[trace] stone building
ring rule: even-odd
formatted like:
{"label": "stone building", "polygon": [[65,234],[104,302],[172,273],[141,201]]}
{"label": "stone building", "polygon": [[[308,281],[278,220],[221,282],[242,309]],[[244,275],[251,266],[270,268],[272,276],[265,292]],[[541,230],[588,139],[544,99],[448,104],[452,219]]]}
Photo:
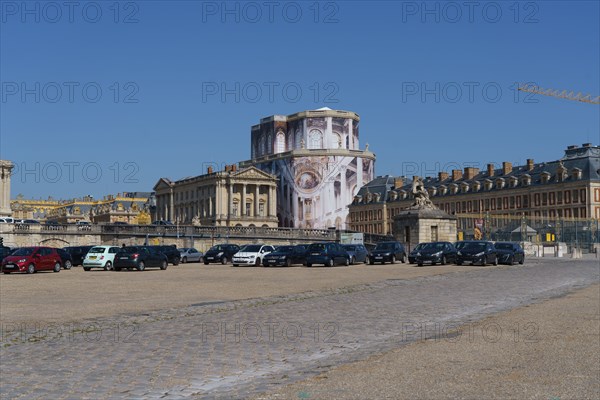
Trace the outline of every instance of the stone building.
{"label": "stone building", "polygon": [[286,116],[282,115],[275,115],[264,118],[251,129],[251,159],[239,164],[243,167],[254,166],[280,178],[277,189],[277,217],[279,226],[301,228],[323,228],[336,227],[344,230],[348,221],[348,205],[361,186],[373,179],[375,155],[368,151],[368,145],[361,151],[359,144],[359,116],[354,112],[334,110],[323,108],[316,110],[306,111]]}
{"label": "stone building", "polygon": [[175,223],[214,226],[242,226],[277,227],[276,206],[276,196],[277,178],[254,167],[239,169],[235,164],[227,166],[224,171],[216,172],[209,166],[207,174],[172,181],[166,178],[161,178],[154,187],[156,203],[155,220],[169,220]]}
{"label": "stone building", "polygon": [[[440,172],[437,177],[429,177],[424,180],[424,184],[434,204],[449,214],[464,214],[525,217],[551,220],[577,218],[600,219],[600,147],[587,143],[581,147],[569,145],[561,159],[547,162],[536,163],[530,158],[525,165],[515,166],[505,161],[500,169],[489,163],[485,171],[470,167],[460,170],[453,170],[451,174]],[[350,229],[366,233],[388,234],[392,232],[393,217],[412,203],[411,181],[403,177],[383,176],[373,180],[361,188],[350,206]]]}
{"label": "stone building", "polygon": [[12,214],[10,206],[11,180],[11,176],[12,170],[14,166],[10,161],[4,160],[0,160],[0,217],[10,217]]}

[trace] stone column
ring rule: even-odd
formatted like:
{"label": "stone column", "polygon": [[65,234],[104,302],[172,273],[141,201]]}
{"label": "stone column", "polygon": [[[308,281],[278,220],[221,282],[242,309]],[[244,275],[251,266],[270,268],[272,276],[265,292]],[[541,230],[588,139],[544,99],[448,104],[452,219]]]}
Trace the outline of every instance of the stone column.
{"label": "stone column", "polygon": [[341,189],[340,193],[341,207],[343,209],[347,207],[347,198],[346,200],[347,194],[346,172],[346,167],[344,166],[340,168],[341,182]]}
{"label": "stone column", "polygon": [[229,203],[228,212],[228,217],[231,218],[233,211],[233,182],[230,181],[229,186],[229,192],[228,205]]}
{"label": "stone column", "polygon": [[293,219],[292,217],[293,222],[293,226],[294,228],[297,227],[297,221],[299,221],[298,208],[298,200],[299,202],[298,196],[294,193],[292,197],[293,205],[292,203],[293,215]]}
{"label": "stone column", "polygon": [[362,163],[362,159],[361,157],[357,157],[357,190],[359,190],[363,185]]}
{"label": "stone column", "polygon": [[254,217],[258,217],[259,215],[259,195],[260,189],[259,191],[260,186],[258,185],[259,184],[255,185],[254,204]]}
{"label": "stone column", "polygon": [[271,217],[276,216],[275,203],[276,192],[275,187],[271,186],[269,186],[268,207],[268,216]]}
{"label": "stone column", "polygon": [[242,186],[242,190],[240,206],[241,207],[240,214],[242,216],[246,216],[246,205],[245,207],[246,201],[246,186],[248,186],[244,183]]}
{"label": "stone column", "polygon": [[170,191],[169,212],[169,216],[168,220],[174,221],[174,197],[173,188],[171,188]]}

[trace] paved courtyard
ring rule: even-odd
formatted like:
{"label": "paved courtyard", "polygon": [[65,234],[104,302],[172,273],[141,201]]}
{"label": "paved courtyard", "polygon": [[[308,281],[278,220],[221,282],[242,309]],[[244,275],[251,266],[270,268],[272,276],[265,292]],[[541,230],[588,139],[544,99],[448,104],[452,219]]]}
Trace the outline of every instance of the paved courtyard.
{"label": "paved courtyard", "polygon": [[[26,323],[3,318],[0,354],[0,394],[2,398],[78,399],[85,398],[243,398],[276,389],[281,385],[313,376],[338,364],[359,360],[427,337],[460,335],[454,328],[496,313],[562,295],[598,282],[600,278],[598,260],[531,260],[524,266],[457,268],[449,266],[446,274],[416,277],[408,275],[347,286],[244,300],[220,301],[205,301],[185,306],[125,314],[115,314],[55,323]],[[485,340],[493,340],[509,331],[495,326],[487,330]]]}

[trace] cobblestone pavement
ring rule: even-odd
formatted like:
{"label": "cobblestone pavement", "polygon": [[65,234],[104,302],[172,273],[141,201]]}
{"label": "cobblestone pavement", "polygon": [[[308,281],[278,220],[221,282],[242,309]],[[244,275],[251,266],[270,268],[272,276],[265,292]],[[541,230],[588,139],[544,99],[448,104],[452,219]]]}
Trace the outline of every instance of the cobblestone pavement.
{"label": "cobblestone pavement", "polygon": [[[600,281],[600,267],[597,261],[535,260],[524,266],[489,268],[409,280],[392,280],[334,290],[222,303],[204,303],[176,309],[90,320],[68,325],[33,325],[3,324],[0,353],[0,398],[5,399],[21,398],[58,399],[137,398],[242,398],[320,373],[333,365],[363,359],[372,354],[386,351],[412,341],[447,333],[458,325],[477,320],[494,313],[562,295]],[[514,334],[496,326],[490,332],[490,341],[498,334]]]}

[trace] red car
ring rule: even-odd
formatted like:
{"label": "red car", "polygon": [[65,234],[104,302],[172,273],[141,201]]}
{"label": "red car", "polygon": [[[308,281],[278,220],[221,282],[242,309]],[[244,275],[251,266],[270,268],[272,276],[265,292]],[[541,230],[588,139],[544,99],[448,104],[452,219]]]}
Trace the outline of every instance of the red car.
{"label": "red car", "polygon": [[32,274],[37,271],[47,270],[51,270],[55,272],[60,272],[62,265],[61,258],[56,249],[47,247],[24,247],[18,249],[14,252],[2,260],[2,271],[4,274],[8,274],[12,272],[25,272]]}

